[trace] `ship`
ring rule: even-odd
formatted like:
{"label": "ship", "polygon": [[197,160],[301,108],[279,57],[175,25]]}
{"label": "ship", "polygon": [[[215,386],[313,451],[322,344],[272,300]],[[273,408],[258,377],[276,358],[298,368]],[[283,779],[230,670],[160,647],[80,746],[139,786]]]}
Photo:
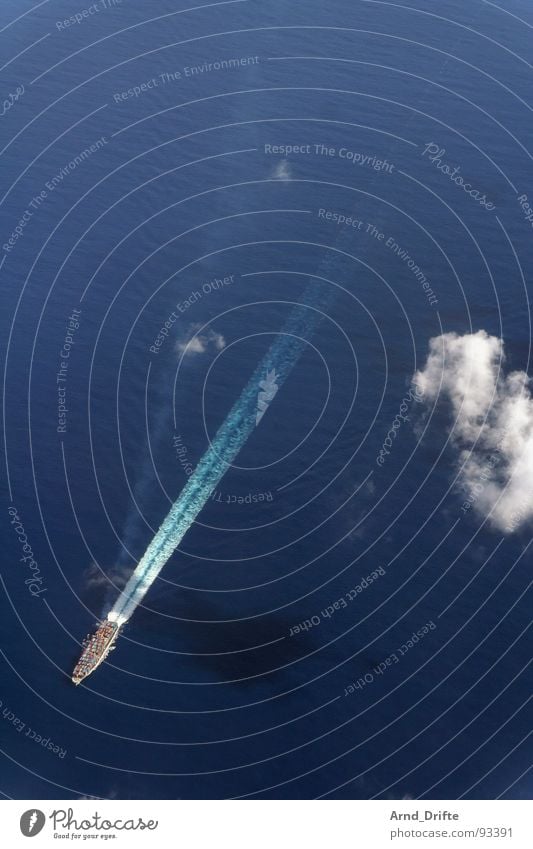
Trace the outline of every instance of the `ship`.
{"label": "ship", "polygon": [[82,644],[83,649],[80,657],[72,673],[72,682],[77,685],[95,670],[107,657],[110,651],[116,648],[114,644],[119,635],[121,624],[107,619],[100,623],[96,631],[92,634],[87,635]]}

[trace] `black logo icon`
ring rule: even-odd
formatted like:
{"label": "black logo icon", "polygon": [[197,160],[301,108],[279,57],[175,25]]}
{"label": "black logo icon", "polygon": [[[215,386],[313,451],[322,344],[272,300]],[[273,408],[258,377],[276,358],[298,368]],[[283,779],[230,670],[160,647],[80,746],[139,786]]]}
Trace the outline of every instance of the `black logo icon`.
{"label": "black logo icon", "polygon": [[23,835],[27,837],[32,837],[40,833],[45,824],[46,818],[43,812],[37,809],[31,809],[22,814],[20,821],[20,828]]}

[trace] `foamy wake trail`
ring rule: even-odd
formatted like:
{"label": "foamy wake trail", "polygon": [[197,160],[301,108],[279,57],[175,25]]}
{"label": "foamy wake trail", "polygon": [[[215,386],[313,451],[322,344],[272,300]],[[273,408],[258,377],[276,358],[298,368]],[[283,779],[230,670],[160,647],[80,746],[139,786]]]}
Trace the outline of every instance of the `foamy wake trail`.
{"label": "foamy wake trail", "polygon": [[214,439],[167,515],[112,609],[108,618],[122,623],[129,619],[203,507],[261,419],[269,399],[268,393],[261,384],[270,379],[278,391],[299,359],[330,301],[333,287],[322,283],[311,283],[304,292],[302,303],[293,309],[283,329],[255,370],[239,398],[218,430]]}

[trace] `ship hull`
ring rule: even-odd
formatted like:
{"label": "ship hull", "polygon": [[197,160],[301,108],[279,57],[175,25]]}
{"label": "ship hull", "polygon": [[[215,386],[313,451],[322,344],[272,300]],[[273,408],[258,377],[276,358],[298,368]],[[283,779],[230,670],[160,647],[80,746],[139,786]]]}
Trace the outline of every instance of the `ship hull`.
{"label": "ship hull", "polygon": [[84,641],[82,653],[73,671],[72,678],[73,683],[77,686],[89,675],[97,669],[105,660],[112,649],[120,631],[120,625],[107,619],[99,625],[97,629],[92,635],[88,635]]}

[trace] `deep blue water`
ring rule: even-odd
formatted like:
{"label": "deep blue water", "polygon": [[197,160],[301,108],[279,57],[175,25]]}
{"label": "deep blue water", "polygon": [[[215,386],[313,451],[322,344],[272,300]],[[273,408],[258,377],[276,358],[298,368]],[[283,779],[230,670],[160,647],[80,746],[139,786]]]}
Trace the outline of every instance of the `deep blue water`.
{"label": "deep blue water", "polygon": [[[382,469],[374,461],[431,338],[444,331],[486,330],[505,339],[508,369],[529,369],[530,331],[527,295],[532,267],[532,233],[516,199],[531,186],[530,117],[531,7],[525,0],[508,0],[504,9],[480,0],[414,4],[310,0],[303,5],[276,0],[218,3],[191,10],[183,0],[127,0],[64,28],[56,24],[89,4],[4,0],[2,7],[2,92],[25,91],[2,116],[2,245],[28,208],[33,213],[9,251],[2,249],[2,343],[6,364],[6,492],[4,501],[1,639],[2,793],[13,798],[371,798],[530,798],[528,722],[529,531],[504,536],[460,509],[444,406],[425,422],[415,409]],[[94,575],[132,568],[187,479],[183,458],[194,466],[312,275],[321,274],[326,258],[340,291],[304,355],[216,493],[125,630],[111,659],[78,690],[69,681],[80,643],[116,592]],[[489,211],[460,190],[422,154],[430,142],[496,207]],[[40,596],[32,597],[8,509],[15,505],[40,571]],[[291,637],[293,627],[317,616],[379,567],[386,571],[350,603]],[[349,255],[334,250],[342,228],[319,215],[320,208],[356,218]],[[425,272],[437,299],[433,305],[411,271],[385,244],[392,237]],[[437,625],[382,675],[372,673],[429,620]],[[63,384],[57,383],[68,318],[81,309]],[[199,327],[205,351],[182,357],[175,347]],[[187,75],[185,69],[248,56],[247,65]],[[178,302],[183,309],[157,354],[149,349]],[[342,149],[388,161],[393,170],[350,163]],[[66,432],[58,433],[58,385],[66,390]],[[103,136],[100,147],[69,171],[68,163]],[[268,146],[300,145],[300,153],[264,152]],[[230,284],[204,292],[204,284],[234,275]],[[344,689],[366,675],[374,679],[347,696]],[[67,174],[53,191],[45,185],[67,165]],[[35,733],[61,748],[58,754],[35,741]],[[123,94],[145,83],[138,97]]]}

